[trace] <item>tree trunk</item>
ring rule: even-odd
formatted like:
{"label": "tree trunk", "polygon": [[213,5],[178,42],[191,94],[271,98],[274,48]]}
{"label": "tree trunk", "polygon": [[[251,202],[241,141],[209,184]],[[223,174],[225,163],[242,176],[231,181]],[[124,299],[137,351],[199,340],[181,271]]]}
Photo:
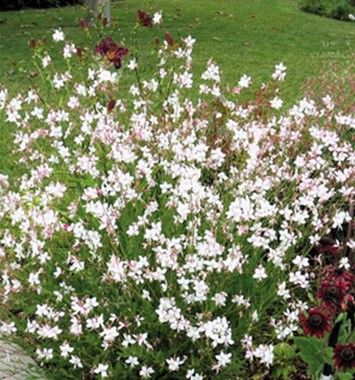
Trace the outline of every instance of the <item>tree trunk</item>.
{"label": "tree trunk", "polygon": [[110,0],[86,0],[87,5],[90,15],[90,19],[93,15],[96,17],[98,16],[101,11],[103,15],[103,16],[106,20],[108,25],[109,25],[111,21],[110,6]]}

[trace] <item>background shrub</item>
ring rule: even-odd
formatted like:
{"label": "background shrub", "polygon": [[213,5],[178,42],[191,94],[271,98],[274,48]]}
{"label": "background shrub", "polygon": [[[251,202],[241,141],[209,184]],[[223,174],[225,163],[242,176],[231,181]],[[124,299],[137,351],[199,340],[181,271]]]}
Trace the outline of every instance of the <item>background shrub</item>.
{"label": "background shrub", "polygon": [[62,6],[79,4],[83,3],[83,0],[0,0],[0,10],[4,11],[5,10],[17,10],[25,8],[43,8],[58,7]]}
{"label": "background shrub", "polygon": [[323,16],[341,20],[349,20],[349,14],[353,14],[355,9],[355,2],[352,0],[300,0],[300,8],[304,11],[317,14]]}

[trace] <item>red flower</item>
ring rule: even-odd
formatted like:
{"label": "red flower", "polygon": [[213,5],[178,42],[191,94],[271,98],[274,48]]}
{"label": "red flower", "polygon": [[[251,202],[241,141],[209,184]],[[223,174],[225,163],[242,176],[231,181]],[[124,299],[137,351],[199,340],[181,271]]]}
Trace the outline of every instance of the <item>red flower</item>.
{"label": "red flower", "polygon": [[308,316],[306,316],[302,313],[299,318],[302,327],[305,335],[309,335],[314,336],[321,338],[325,335],[325,333],[330,331],[332,327],[330,321],[331,317],[318,308],[311,308],[308,313]]}
{"label": "red flower", "polygon": [[116,68],[120,68],[122,63],[122,58],[128,53],[128,49],[123,47],[120,47],[118,44],[113,41],[111,37],[107,37],[102,40],[101,40],[100,44],[96,46],[95,51],[97,53],[101,55],[106,57],[109,61],[113,63]]}
{"label": "red flower", "polygon": [[346,294],[347,287],[342,283],[337,283],[325,280],[326,281],[322,281],[321,286],[317,292],[317,296],[322,302],[325,306],[329,308],[333,311],[339,310],[342,303]]}
{"label": "red flower", "polygon": [[152,27],[153,23],[152,21],[153,21],[152,17],[147,13],[141,10],[138,10],[138,20],[141,25],[145,27]]}
{"label": "red flower", "polygon": [[325,271],[325,280],[327,280],[333,282],[336,286],[340,288],[345,292],[349,290],[353,283],[353,274],[349,272],[342,268],[335,268],[331,267]]}
{"label": "red flower", "polygon": [[109,50],[114,50],[118,48],[118,46],[113,40],[111,37],[107,37],[103,39],[102,39],[100,43],[96,46],[95,51],[95,52],[100,54],[102,55],[106,54]]}
{"label": "red flower", "polygon": [[350,369],[355,368],[355,345],[354,343],[350,343],[348,344],[337,344],[334,349],[334,364],[337,369],[342,370],[346,370]]}

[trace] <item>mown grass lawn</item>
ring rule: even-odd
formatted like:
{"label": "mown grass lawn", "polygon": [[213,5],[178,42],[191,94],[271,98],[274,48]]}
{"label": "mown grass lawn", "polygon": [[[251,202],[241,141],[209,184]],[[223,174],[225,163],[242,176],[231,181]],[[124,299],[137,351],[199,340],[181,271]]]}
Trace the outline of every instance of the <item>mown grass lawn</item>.
{"label": "mown grass lawn", "polygon": [[[347,65],[355,45],[355,23],[336,21],[301,12],[298,8],[296,0],[155,0],[125,0],[112,2],[113,27],[113,37],[118,40],[123,40],[129,35],[132,22],[138,9],[153,10],[163,9],[165,26],[177,39],[190,34],[197,39],[195,54],[195,73],[202,72],[206,62],[211,57],[221,65],[224,78],[232,85],[245,73],[252,76],[254,81],[261,83],[269,78],[275,64],[282,61],[288,68],[288,78],[284,93],[288,99],[294,100],[301,96],[301,88],[306,78],[317,76],[320,70],[328,67],[332,63]],[[0,83],[5,84],[13,94],[31,86],[28,74],[33,68],[30,61],[31,53],[28,43],[30,38],[45,38],[51,44],[51,35],[54,28],[62,27],[68,37],[78,45],[86,46],[94,43],[78,27],[79,20],[84,16],[86,11],[82,6],[45,10],[30,10],[0,13]],[[15,163],[10,160],[11,146],[11,132],[3,126],[0,129],[0,172],[13,173]],[[142,53],[146,70],[153,68],[154,64],[145,48],[148,40],[153,40],[157,34],[156,30],[144,30],[138,37],[137,43]],[[31,80],[36,84],[36,78]]]}

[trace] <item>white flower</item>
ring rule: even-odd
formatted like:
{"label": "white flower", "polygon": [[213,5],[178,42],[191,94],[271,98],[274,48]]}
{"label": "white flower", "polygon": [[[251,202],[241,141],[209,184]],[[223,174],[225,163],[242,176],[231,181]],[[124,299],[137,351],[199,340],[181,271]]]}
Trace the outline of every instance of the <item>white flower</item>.
{"label": "white flower", "polygon": [[0,321],[0,333],[4,335],[9,335],[16,332],[17,330],[14,322],[7,323],[3,322]]}
{"label": "white flower", "polygon": [[212,340],[212,347],[216,347],[217,345],[222,344],[226,346],[234,344],[232,337],[232,331],[229,325],[228,320],[224,317],[217,317],[215,320],[209,321],[205,323],[199,328],[200,332],[204,332],[207,337]]}
{"label": "white flower", "polygon": [[212,299],[218,307],[219,306],[225,306],[227,297],[227,293],[223,292],[219,292],[221,293],[216,293],[212,298]]}
{"label": "white flower", "polygon": [[92,371],[96,374],[101,375],[102,378],[104,378],[108,377],[108,367],[110,367],[106,364],[103,364],[101,363]]}
{"label": "white flower", "polygon": [[241,341],[242,346],[244,349],[249,348],[251,348],[253,343],[253,337],[249,335],[244,335],[244,336]]}
{"label": "white flower", "polygon": [[210,60],[207,65],[207,67],[206,71],[202,74],[201,78],[204,80],[210,80],[216,82],[220,82],[220,78],[219,67]]}
{"label": "white flower", "polygon": [[138,365],[139,363],[139,361],[137,357],[133,356],[129,356],[126,360],[125,363],[129,365],[132,368]]}
{"label": "white flower", "polygon": [[51,62],[51,57],[49,55],[45,55],[42,59],[42,64],[43,68],[46,68]]}
{"label": "white flower", "polygon": [[152,23],[155,25],[159,25],[161,23],[162,17],[162,11],[154,13],[152,20]]}
{"label": "white flower", "polygon": [[60,29],[56,29],[52,35],[52,37],[55,42],[64,41],[65,36],[62,30],[59,28]]}
{"label": "white flower", "polygon": [[195,372],[195,369],[191,369],[187,371],[186,375],[186,379],[193,380],[202,380],[205,378],[200,374]]}
{"label": "white flower", "polygon": [[117,79],[117,73],[112,72],[108,70],[101,68],[98,75],[98,79],[101,83],[105,82],[109,82],[114,83]]}
{"label": "white flower", "polygon": [[245,307],[246,309],[250,307],[251,306],[250,301],[251,300],[247,299],[242,295],[235,295],[232,300],[232,302],[237,304],[237,305]]}
{"label": "white flower", "polygon": [[151,376],[154,372],[153,368],[152,367],[142,366],[141,370],[139,371],[139,375],[143,378],[151,378]]}
{"label": "white flower", "polygon": [[299,255],[298,255],[291,261],[296,265],[297,265],[299,269],[301,269],[309,266],[309,259],[305,257],[303,257]]}
{"label": "white flower", "polygon": [[355,240],[349,240],[349,243],[348,241],[347,245],[351,250],[355,249]]}
{"label": "white flower", "polygon": [[257,311],[255,310],[252,314],[252,320],[253,322],[257,322],[259,320],[259,316]]}
{"label": "white flower", "polygon": [[103,331],[99,335],[103,337],[105,343],[108,344],[109,344],[113,343],[116,338],[119,334],[117,327],[113,326],[114,327],[104,328],[103,327]]}
{"label": "white flower", "polygon": [[283,101],[278,97],[274,97],[270,102],[271,107],[275,109],[280,109],[282,107],[283,103]]}
{"label": "white flower", "polygon": [[267,275],[264,267],[260,264],[255,270],[253,276],[256,280],[260,281],[267,278]]}
{"label": "white flower", "polygon": [[330,95],[329,94],[322,98],[323,105],[324,104],[328,110],[333,110],[335,106],[335,105]]}
{"label": "white flower", "polygon": [[336,228],[341,226],[344,222],[348,222],[352,219],[347,211],[339,211],[334,215],[333,219],[333,223],[332,228]]}
{"label": "white flower", "polygon": [[349,270],[351,266],[349,262],[349,259],[346,257],[344,257],[340,259],[339,264],[339,268],[344,268],[345,270]]}
{"label": "white flower", "polygon": [[38,285],[40,284],[40,281],[39,276],[41,272],[39,271],[35,273],[30,273],[29,276],[28,281],[31,286]]}
{"label": "white flower", "polygon": [[47,361],[52,359],[53,357],[53,349],[46,349],[48,348],[41,349],[37,348],[39,349],[36,349],[36,353],[39,359]]}
{"label": "white flower", "polygon": [[241,88],[248,88],[250,86],[251,82],[251,77],[246,75],[243,75],[240,79],[238,83],[238,86]]}
{"label": "white flower", "polygon": [[186,356],[181,359],[180,357],[167,359],[166,362],[167,362],[169,371],[174,372],[174,371],[178,371],[180,366],[184,363],[187,358]]}
{"label": "white flower", "polygon": [[76,356],[72,355],[70,358],[69,363],[73,365],[74,368],[83,368],[83,366],[81,360]]}
{"label": "white flower", "polygon": [[274,348],[272,345],[266,345],[260,344],[254,351],[254,356],[260,359],[260,363],[262,363],[266,365],[268,368],[273,362],[274,356],[273,352]]}
{"label": "white flower", "polygon": [[127,65],[127,67],[128,69],[133,71],[134,70],[138,67],[138,65],[136,59],[131,59]]}
{"label": "white flower", "polygon": [[226,353],[222,351],[214,357],[218,360],[218,366],[220,367],[224,367],[228,365],[231,361],[232,354],[230,353]]}
{"label": "white flower", "polygon": [[189,35],[188,37],[187,37],[183,40],[186,45],[186,47],[191,48],[192,48],[196,41],[196,39],[192,38],[193,37]]}
{"label": "white flower", "polygon": [[79,100],[76,96],[70,96],[68,103],[67,102],[68,107],[73,109],[78,107],[80,105]]}
{"label": "white flower", "polygon": [[71,352],[72,353],[74,350],[74,348],[70,346],[67,342],[64,342],[60,347],[61,355],[63,358],[67,358]]}
{"label": "white flower", "polygon": [[272,75],[272,77],[274,80],[283,81],[286,75],[286,66],[282,65],[284,64],[282,63],[279,64],[275,66],[275,71]]}
{"label": "white flower", "polygon": [[134,85],[133,84],[130,88],[130,93],[134,96],[136,96],[140,94],[140,91],[138,86]]}
{"label": "white flower", "polygon": [[282,282],[278,287],[277,295],[285,299],[287,299],[291,297],[288,289],[286,289],[286,282]]}
{"label": "white flower", "polygon": [[309,274],[307,273],[302,274],[301,270],[296,272],[291,272],[289,276],[289,281],[294,284],[298,285],[302,288],[308,288],[309,284]]}
{"label": "white flower", "polygon": [[63,54],[64,58],[70,58],[74,55],[72,54],[76,54],[77,50],[74,44],[70,43],[66,43],[63,50]]}

